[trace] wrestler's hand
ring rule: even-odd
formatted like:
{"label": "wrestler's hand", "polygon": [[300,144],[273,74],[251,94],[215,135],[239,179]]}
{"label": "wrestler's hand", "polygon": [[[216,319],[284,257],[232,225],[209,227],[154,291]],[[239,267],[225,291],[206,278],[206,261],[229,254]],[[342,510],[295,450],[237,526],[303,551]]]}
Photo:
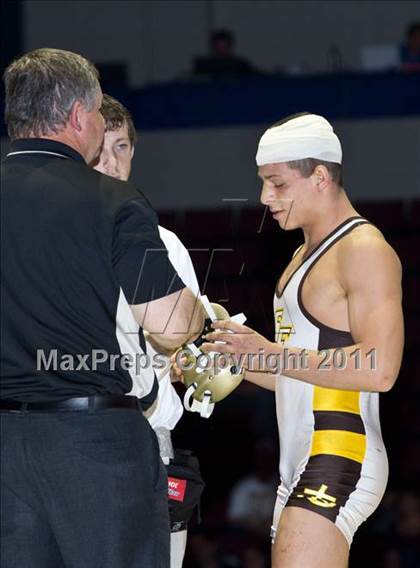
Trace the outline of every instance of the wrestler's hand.
{"label": "wrestler's hand", "polygon": [[213,324],[215,331],[205,335],[206,342],[201,345],[200,349],[204,352],[209,352],[230,353],[236,357],[240,366],[250,370],[263,371],[267,368],[266,359],[268,355],[276,356],[280,357],[282,353],[282,347],[276,343],[271,342],[251,328],[247,326],[238,324],[229,320],[219,320]]}

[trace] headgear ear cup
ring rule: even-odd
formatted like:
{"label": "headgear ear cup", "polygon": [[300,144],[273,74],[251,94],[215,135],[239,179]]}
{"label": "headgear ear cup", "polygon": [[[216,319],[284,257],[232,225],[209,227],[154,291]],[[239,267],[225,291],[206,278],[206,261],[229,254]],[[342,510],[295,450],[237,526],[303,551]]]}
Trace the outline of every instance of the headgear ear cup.
{"label": "headgear ear cup", "polygon": [[211,305],[214,311],[217,320],[222,320],[229,319],[229,314],[227,310],[222,305],[215,303],[211,303]]}
{"label": "headgear ear cup", "polygon": [[[188,346],[184,351],[187,361],[185,366],[191,367],[195,362],[194,368],[189,368],[183,371],[184,383],[188,388],[184,396],[184,406],[188,411],[199,412],[202,417],[208,418],[211,414],[215,403],[220,401],[227,397],[233,390],[239,386],[245,375],[244,371],[234,366],[228,366],[218,370],[214,365],[209,369],[200,370],[198,360],[200,353],[195,345],[193,350],[189,351],[189,348],[194,346]],[[231,319],[227,310],[222,306],[213,302],[208,310],[211,313],[212,321]],[[246,319],[242,314],[238,316],[233,316],[242,323]]]}

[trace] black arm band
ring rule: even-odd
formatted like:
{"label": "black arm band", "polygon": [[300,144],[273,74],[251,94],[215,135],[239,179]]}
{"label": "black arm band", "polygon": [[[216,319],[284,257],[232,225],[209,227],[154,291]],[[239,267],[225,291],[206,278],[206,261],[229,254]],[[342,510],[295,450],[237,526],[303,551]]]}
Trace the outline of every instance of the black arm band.
{"label": "black arm band", "polygon": [[213,331],[212,322],[213,321],[209,318],[205,318],[203,329],[199,336],[193,343],[198,349],[206,340],[202,336]]}

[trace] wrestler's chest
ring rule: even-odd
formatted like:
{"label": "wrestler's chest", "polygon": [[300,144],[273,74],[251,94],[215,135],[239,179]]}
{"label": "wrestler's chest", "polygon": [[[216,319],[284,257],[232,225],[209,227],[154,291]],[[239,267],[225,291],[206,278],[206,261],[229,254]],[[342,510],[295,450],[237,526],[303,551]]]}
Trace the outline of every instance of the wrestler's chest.
{"label": "wrestler's chest", "polygon": [[339,271],[333,262],[324,261],[323,259],[307,273],[303,280],[301,291],[301,301],[308,312],[320,321],[332,327],[339,327],[341,330],[347,321],[347,297],[345,292],[340,283]]}
{"label": "wrestler's chest", "polygon": [[[321,258],[299,278],[299,288],[301,288],[301,296],[300,300],[305,308],[313,317],[326,325],[340,329],[348,329],[348,306],[347,295],[340,282],[340,272],[337,255],[334,251],[329,251]],[[301,259],[297,258],[286,268],[279,281],[278,286],[278,291],[283,290],[293,276],[294,273],[300,265]]]}

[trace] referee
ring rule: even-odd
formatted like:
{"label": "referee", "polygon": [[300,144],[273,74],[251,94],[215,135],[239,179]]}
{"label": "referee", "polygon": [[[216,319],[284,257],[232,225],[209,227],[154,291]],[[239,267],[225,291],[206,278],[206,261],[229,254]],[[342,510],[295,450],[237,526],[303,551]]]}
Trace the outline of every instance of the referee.
{"label": "referee", "polygon": [[[169,531],[166,475],[160,459],[156,438],[142,412],[154,402],[158,386],[151,362],[137,360],[144,346],[143,328],[152,333],[163,349],[172,350],[196,335],[203,325],[202,311],[193,309],[197,300],[174,271],[158,233],[156,215],[133,185],[102,175],[86,166],[97,156],[103,142],[104,124],[100,110],[102,95],[95,66],[77,54],[55,49],[38,49],[13,62],[5,71],[6,121],[12,144],[1,170],[2,201],[1,276],[2,281],[1,374],[1,565],[8,568],[169,568]],[[132,318],[128,329],[119,322]],[[130,395],[131,391],[142,394],[140,399]]]}

